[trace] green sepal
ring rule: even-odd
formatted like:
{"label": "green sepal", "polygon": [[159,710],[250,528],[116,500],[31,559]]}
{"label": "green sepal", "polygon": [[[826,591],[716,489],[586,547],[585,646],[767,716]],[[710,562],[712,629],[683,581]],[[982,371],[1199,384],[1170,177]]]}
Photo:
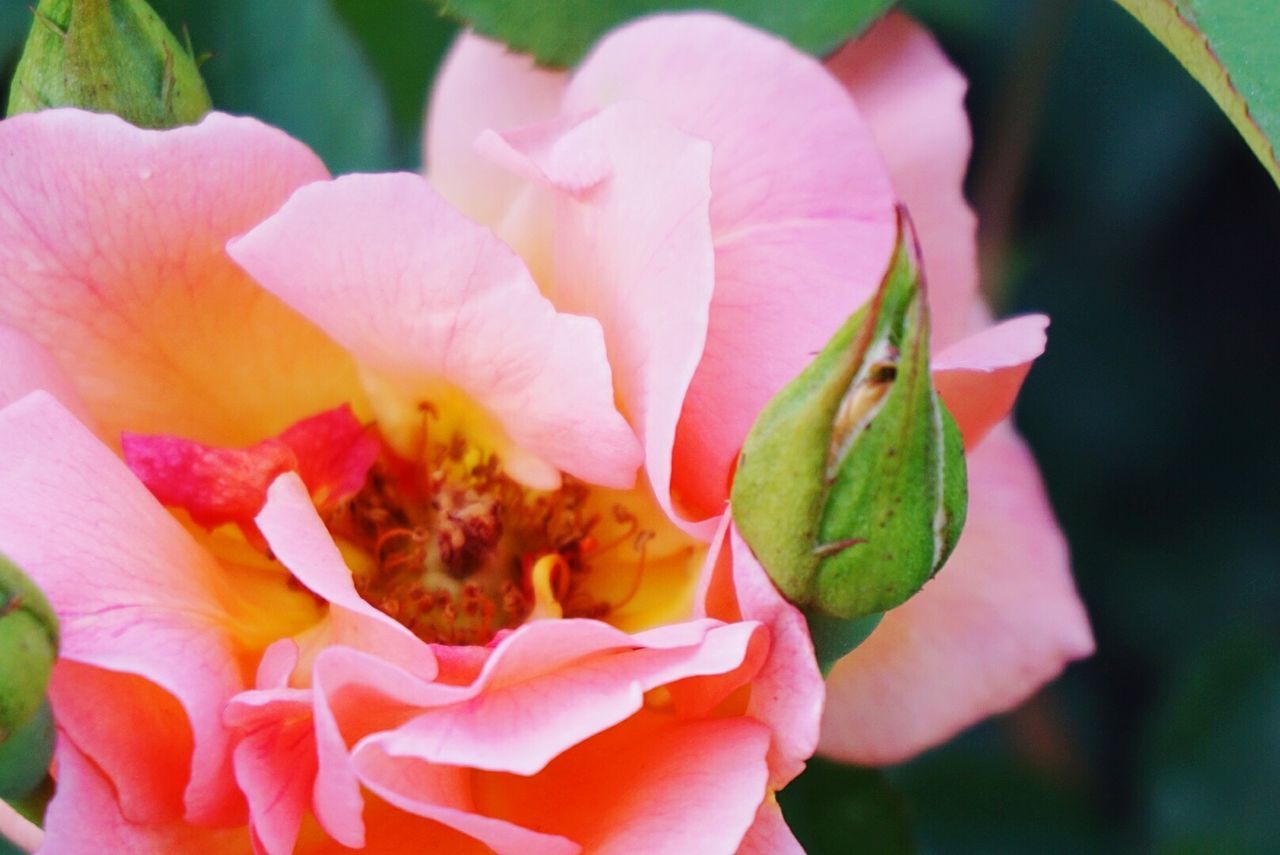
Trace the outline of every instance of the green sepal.
{"label": "green sepal", "polygon": [[805,617],[815,651],[817,662],[824,677],[828,675],[838,660],[864,642],[880,623],[884,613],[875,613],[852,619],[832,617],[817,610],[806,610]]}
{"label": "green sepal", "polygon": [[12,802],[27,798],[37,791],[48,775],[56,740],[56,727],[50,705],[46,697],[26,722],[13,733],[8,740],[0,743],[0,798]]}
{"label": "green sepal", "polygon": [[0,556],[0,745],[21,728],[35,715],[43,700],[58,649],[59,640],[56,616],[44,595],[28,577],[8,560]]}
{"label": "green sepal", "polygon": [[113,113],[142,128],[166,128],[196,122],[211,109],[210,99],[194,58],[144,0],[42,0],[34,11],[33,25],[14,75],[8,103],[8,116],[55,107],[77,107],[94,111]]}
{"label": "green sepal", "polygon": [[889,270],[873,298],[842,326],[811,364],[767,404],[745,441],[730,496],[736,525],[781,592],[808,614],[821,659],[841,656],[862,639],[854,627],[837,628],[831,621],[853,621],[883,612],[909,599],[942,565],[958,539],[965,517],[967,490],[962,441],[956,425],[934,390],[929,368],[929,317],[912,233],[905,217],[900,216],[899,242]]}

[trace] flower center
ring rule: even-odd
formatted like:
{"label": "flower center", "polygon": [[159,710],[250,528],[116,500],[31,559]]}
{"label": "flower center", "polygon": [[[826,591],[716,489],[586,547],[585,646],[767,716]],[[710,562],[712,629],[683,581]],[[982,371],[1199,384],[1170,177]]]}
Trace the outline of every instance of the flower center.
{"label": "flower center", "polygon": [[633,603],[642,588],[648,565],[676,562],[687,568],[697,550],[690,542],[663,556],[650,555],[657,526],[647,526],[625,505],[568,476],[555,491],[530,490],[504,473],[498,455],[479,449],[458,432],[438,440],[429,429],[435,409],[423,403],[423,430],[414,459],[403,457],[384,444],[383,453],[370,469],[364,485],[354,496],[322,513],[352,570],[356,590],[368,602],[401,623],[425,641],[452,644],[485,644],[500,630],[516,627],[531,617],[580,617],[610,619]]}
{"label": "flower center", "polygon": [[360,596],[429,643],[486,644],[498,632],[539,617],[597,618],[631,632],[687,617],[704,548],[669,522],[644,484],[627,492],[595,487],[565,475],[558,490],[535,490],[513,479],[484,441],[485,431],[468,431],[465,407],[451,406],[444,422],[433,405],[423,403],[417,428],[394,432],[401,442],[393,443],[381,427],[363,425],[347,405],[300,420],[279,435],[245,448],[222,448],[172,436],[124,435],[122,445],[128,465],[164,505],[185,511],[192,523],[213,532],[235,525],[244,536],[230,539],[265,553],[269,551],[254,521],[272,481],[284,471],[297,473],[342,552]]}

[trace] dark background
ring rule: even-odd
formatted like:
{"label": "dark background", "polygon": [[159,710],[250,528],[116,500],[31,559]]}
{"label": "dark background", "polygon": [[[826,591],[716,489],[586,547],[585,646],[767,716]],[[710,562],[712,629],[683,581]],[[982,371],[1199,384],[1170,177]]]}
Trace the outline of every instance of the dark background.
{"label": "dark background", "polygon": [[[927,22],[969,79],[976,154],[968,191],[983,220],[982,248],[988,293],[1002,315],[1033,309],[1052,316],[1049,349],[1031,374],[1017,412],[1073,548],[1076,578],[1094,623],[1099,652],[1012,714],[982,724],[945,746],[884,774],[818,762],[782,794],[784,809],[808,851],[1053,852],[1280,852],[1280,447],[1277,443],[1280,300],[1280,192],[1203,91],[1134,20],[1108,0],[915,0],[904,5]],[[419,128],[427,80],[452,30],[418,0],[152,0],[176,33],[187,25],[197,52],[213,52],[202,68],[218,108],[260,116],[311,143],[335,171],[417,168]],[[23,0],[0,0],[0,83],[5,89],[30,17]]]}

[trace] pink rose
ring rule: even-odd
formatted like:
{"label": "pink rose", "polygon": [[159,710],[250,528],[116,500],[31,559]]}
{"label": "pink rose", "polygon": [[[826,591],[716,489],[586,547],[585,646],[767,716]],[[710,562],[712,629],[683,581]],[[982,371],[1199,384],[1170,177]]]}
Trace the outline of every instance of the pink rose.
{"label": "pink rose", "polygon": [[[437,82],[425,136],[430,179],[448,200],[521,251],[556,304],[600,317],[622,390],[644,390],[649,375],[691,378],[678,408],[648,407],[636,430],[646,446],[647,472],[659,501],[688,530],[705,535],[724,511],[735,456],[758,410],[801,369],[878,284],[893,245],[895,201],[907,205],[922,244],[932,316],[935,381],[969,447],[970,506],[965,533],[945,569],[919,595],[887,616],[868,642],[839,663],[828,682],[821,751],[835,758],[869,764],[896,762],[944,740],[972,722],[1017,704],[1070,661],[1093,652],[1092,636],[1071,580],[1067,552],[1031,457],[1005,419],[1032,361],[1043,351],[1047,318],[1032,315],[994,324],[977,291],[975,220],[961,192],[971,140],[963,102],[966,84],[928,34],[904,15],[892,13],[821,66],[768,37],[709,15],[669,16],[631,25],[606,38],[572,76],[534,69],[530,61],[474,36],[456,44]],[[653,314],[632,306],[640,301],[661,303]],[[734,555],[751,564],[749,552],[735,541]]]}
{"label": "pink rose", "polygon": [[957,79],[930,41],[903,18],[891,18],[824,68],[772,38],[713,16],[674,16],[638,22],[607,37],[571,78],[537,71],[480,39],[463,38],[439,80],[427,144],[434,190],[415,175],[329,177],[305,147],[251,120],[212,115],[197,127],[145,133],[110,117],[56,110],[0,122],[0,451],[0,548],[41,583],[63,622],[63,651],[50,691],[61,734],[44,850],[324,852],[410,840],[423,849],[517,852],[794,851],[773,797],[818,745],[823,689],[800,614],[780,598],[733,530],[725,506],[734,455],[755,413],[875,286],[892,246],[895,185],[918,224],[931,277],[940,387],[972,444],[994,430],[971,459],[971,522],[947,570],[835,669],[822,736],[830,754],[874,762],[902,757],[1019,698],[1092,644],[1033,465],[1002,420],[1043,338],[1043,318],[991,325],[973,303],[972,220],[958,192],[968,142]]}

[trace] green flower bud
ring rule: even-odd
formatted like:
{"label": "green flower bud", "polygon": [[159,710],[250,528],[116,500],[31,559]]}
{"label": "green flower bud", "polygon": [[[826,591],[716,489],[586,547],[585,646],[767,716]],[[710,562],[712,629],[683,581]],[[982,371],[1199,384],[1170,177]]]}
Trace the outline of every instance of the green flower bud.
{"label": "green flower bud", "polygon": [[139,127],[166,128],[198,121],[212,106],[195,61],[144,0],[40,0],[30,34],[13,78],[7,114],[12,115],[54,107],[69,106],[116,114]]}
{"label": "green flower bud", "polygon": [[870,631],[876,615],[907,600],[939,569],[955,545],[963,525],[968,500],[961,434],[934,390],[929,369],[929,316],[909,225],[901,216],[900,239],[891,267],[873,299],[846,322],[815,360],[765,406],[744,444],[732,489],[733,516],[740,532],[782,593],[808,613],[820,655],[829,665]]}
{"label": "green flower bud", "polygon": [[56,617],[46,598],[30,579],[9,561],[0,556],[0,744],[30,720],[42,703],[58,649],[59,640]]}

